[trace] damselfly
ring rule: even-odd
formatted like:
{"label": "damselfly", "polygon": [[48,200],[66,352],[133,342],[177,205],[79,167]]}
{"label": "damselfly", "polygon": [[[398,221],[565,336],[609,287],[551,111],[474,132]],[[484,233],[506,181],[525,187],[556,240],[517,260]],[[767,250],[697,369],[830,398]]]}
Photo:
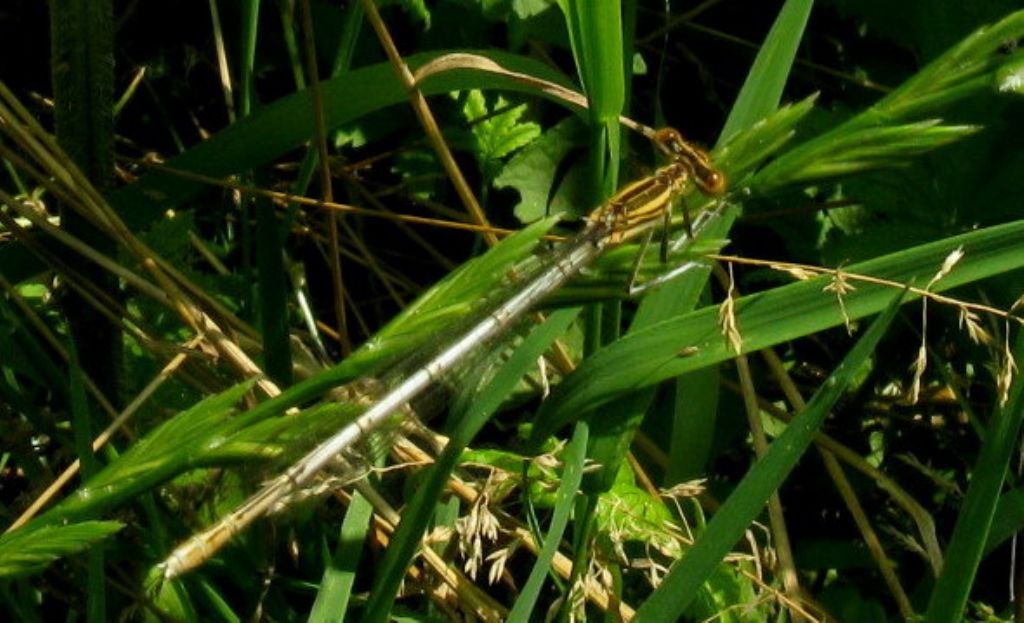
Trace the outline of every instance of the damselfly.
{"label": "damselfly", "polygon": [[360,441],[394,420],[394,414],[469,356],[472,352],[502,333],[549,294],[569,280],[607,249],[621,244],[651,230],[669,214],[673,200],[692,183],[708,195],[719,196],[726,190],[725,176],[712,165],[706,153],[685,141],[675,129],[667,128],[653,133],[652,138],[660,151],[668,157],[669,163],[645,178],[627,185],[591,213],[584,228],[547,267],[421,367],[409,375],[353,421],[317,446],[280,475],[272,480],[234,511],[206,530],[190,538],[176,548],[161,565],[165,579],[174,578],[202,564],[237,534],[308,483],[329,464]]}

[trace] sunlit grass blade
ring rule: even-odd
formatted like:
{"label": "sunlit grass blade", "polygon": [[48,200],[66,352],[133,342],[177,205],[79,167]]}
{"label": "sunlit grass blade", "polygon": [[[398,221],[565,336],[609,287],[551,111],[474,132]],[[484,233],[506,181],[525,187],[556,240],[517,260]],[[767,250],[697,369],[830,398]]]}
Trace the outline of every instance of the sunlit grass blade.
{"label": "sunlit grass blade", "polygon": [[94,544],[120,530],[124,525],[116,521],[86,521],[61,525],[36,525],[0,536],[0,577],[5,578],[21,577],[38,573],[57,559],[86,550]]}
{"label": "sunlit grass blade", "polygon": [[554,221],[550,219],[536,224],[453,273],[406,310],[357,353],[333,368],[321,372],[234,418],[227,417],[252,383],[244,383],[207,399],[170,420],[138,442],[127,453],[44,517],[50,522],[55,518],[91,516],[189,468],[245,459],[271,458],[283,450],[282,433],[302,427],[302,417],[322,428],[355,414],[357,407],[330,403],[306,411],[300,417],[283,415],[286,410],[318,397],[326,391],[395,359],[424,343],[480,302],[504,277],[511,264],[532,249],[537,239]]}
{"label": "sunlit grass blade", "polygon": [[[542,405],[531,440],[536,443],[583,414],[630,391],[732,358],[736,354],[721,333],[718,307],[707,307],[676,317],[627,336],[587,359],[553,391],[551,397]],[[930,289],[938,292],[1024,267],[1024,256],[1019,251],[1019,242],[1024,233],[1024,222],[1015,222],[941,240],[843,268],[849,274],[865,274],[900,284],[926,283],[952,251],[963,245],[965,256],[954,270]],[[744,352],[752,352],[845,323],[845,316],[834,295],[821,291],[832,279],[826,276],[781,287],[737,299],[735,310]],[[881,311],[889,299],[892,287],[858,282],[857,289],[843,297],[849,319],[857,319]]]}
{"label": "sunlit grass blade", "polygon": [[936,119],[917,123],[859,128],[853,126],[823,135],[789,151],[757,173],[749,183],[750,191],[757,195],[766,195],[786,186],[805,184],[842,177],[873,169],[893,167],[906,163],[913,157],[963,139],[979,131],[979,127],[966,125],[942,125]]}
{"label": "sunlit grass blade", "polygon": [[326,623],[345,620],[350,603],[354,583],[358,575],[358,566],[366,538],[370,533],[373,509],[369,502],[356,491],[353,495],[341,527],[338,547],[323,575],[319,589],[308,619],[309,623]]}
{"label": "sunlit grass blade", "polygon": [[[583,475],[583,468],[588,440],[588,427],[580,424],[575,430],[572,438],[566,447],[562,459],[564,468],[556,495],[555,505],[548,531],[544,537],[544,545],[507,620],[519,623],[529,621],[544,581],[550,571],[551,562],[559,547],[573,510],[576,506],[576,497]],[[573,608],[567,601],[573,587],[568,587],[561,608],[568,612]]]}
{"label": "sunlit grass blade", "polygon": [[928,65],[870,109],[857,117],[857,123],[865,125],[878,125],[918,119],[935,114],[956,101],[985,92],[995,92],[1003,83],[998,78],[1004,69],[1016,66],[1024,56],[1020,51],[1013,52],[1013,43],[1024,37],[1024,11],[1016,11],[994,24],[980,28]]}
{"label": "sunlit grass blade", "polygon": [[783,106],[726,141],[719,144],[712,153],[716,165],[726,172],[731,184],[734,188],[741,188],[747,185],[746,179],[755,172],[758,166],[772,156],[790,141],[796,133],[795,128],[813,109],[817,96],[810,96],[798,102]]}
{"label": "sunlit grass blade", "polygon": [[558,0],[566,20],[570,43],[589,106],[588,112],[590,135],[589,166],[590,178],[588,199],[594,203],[612,194],[618,186],[618,169],[621,156],[619,118],[625,104],[625,65],[623,58],[622,8],[620,0]]}
{"label": "sunlit grass blade", "polygon": [[784,185],[811,182],[904,162],[912,156],[969,136],[977,130],[974,126],[946,125],[925,116],[936,116],[956,102],[986,91],[994,92],[1003,68],[1016,62],[1021,53],[1008,56],[1003,47],[1024,37],[1024,11],[1018,11],[992,26],[980,28],[958,45],[917,73],[897,89],[867,109],[837,127],[790,150],[757,175],[750,185],[755,193],[768,193]]}
{"label": "sunlit grass blade", "polygon": [[724,144],[740,133],[774,112],[779,105],[784,87],[788,79],[814,0],[787,0],[760,49],[719,137],[718,144]]}
{"label": "sunlit grass blade", "polygon": [[814,437],[833,406],[859,372],[861,367],[873,353],[879,341],[896,315],[903,293],[891,298],[888,308],[869,328],[799,414],[788,425],[785,432],[772,443],[768,451],[750,470],[731,493],[694,545],[674,567],[637,612],[636,620],[644,623],[673,621],[685,611],[700,587],[763,509],[770,495],[778,489],[812,443]]}
{"label": "sunlit grass blade", "polygon": [[464,450],[535,362],[565,330],[578,314],[579,309],[566,309],[551,314],[544,324],[532,331],[485,386],[466,394],[454,411],[454,426],[444,451],[420,482],[420,486],[403,512],[403,518],[382,563],[373,590],[367,604],[366,615],[369,621],[383,621],[390,610],[396,593],[405,575],[405,571],[419,547],[424,533],[450,473],[454,469]]}

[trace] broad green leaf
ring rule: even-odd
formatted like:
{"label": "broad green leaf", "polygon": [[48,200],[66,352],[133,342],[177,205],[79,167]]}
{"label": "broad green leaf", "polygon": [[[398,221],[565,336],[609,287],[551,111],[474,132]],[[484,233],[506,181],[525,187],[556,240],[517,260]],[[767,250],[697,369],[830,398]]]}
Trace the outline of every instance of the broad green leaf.
{"label": "broad green leaf", "polygon": [[542,133],[539,138],[513,156],[505,165],[493,182],[497,188],[514,188],[520,193],[520,201],[514,209],[517,219],[523,223],[531,223],[552,214],[564,213],[575,216],[583,215],[588,208],[581,202],[581,193],[566,189],[572,185],[562,182],[557,191],[553,192],[556,177],[564,159],[572,150],[581,146],[585,140],[584,127],[575,117],[563,120]]}

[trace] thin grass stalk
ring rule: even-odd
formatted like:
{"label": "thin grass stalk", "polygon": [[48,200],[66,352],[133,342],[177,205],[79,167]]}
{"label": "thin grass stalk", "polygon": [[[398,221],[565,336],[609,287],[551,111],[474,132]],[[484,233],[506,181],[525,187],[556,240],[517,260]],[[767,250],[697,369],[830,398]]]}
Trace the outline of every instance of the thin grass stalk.
{"label": "thin grass stalk", "polygon": [[[818,444],[818,450],[828,472],[860,532],[903,617],[909,620],[916,616],[910,600],[900,582],[895,569],[852,486],[835,455]],[[778,355],[771,349],[764,349],[761,353],[773,376],[780,385],[788,401],[796,413],[806,408],[806,403]]]}
{"label": "thin grass stalk", "polygon": [[902,293],[892,300],[885,313],[875,320],[808,404],[807,408],[797,416],[782,435],[773,443],[764,457],[755,464],[722,505],[697,542],[675,566],[637,612],[636,621],[645,623],[673,621],[685,611],[700,587],[762,509],[769,496],[776,491],[802,456],[832,407],[852,380],[861,364],[870,356],[896,314],[903,297]]}
{"label": "thin grass stalk", "polygon": [[[945,563],[932,591],[925,617],[927,623],[951,623],[961,620],[982,558],[998,499],[1006,478],[1010,462],[1019,443],[1021,429],[1024,419],[1024,375],[1015,374],[1004,401],[991,416],[981,450],[972,472],[973,477],[960,511],[946,553]],[[1012,350],[1006,335],[1002,375],[1013,370],[1017,362],[1024,361],[1024,333],[1018,335]]]}
{"label": "thin grass stalk", "polygon": [[[417,85],[408,66],[402,58],[375,5],[373,0],[361,0],[367,16],[396,74],[408,97],[429,141],[437,154],[443,167],[450,178],[461,201],[468,214],[475,223],[489,228],[490,224],[455,160],[426,101],[424,94]],[[483,238],[490,247],[497,243],[497,238],[486,230]]]}
{"label": "thin grass stalk", "polygon": [[[768,497],[767,506],[771,534],[778,560],[777,576],[781,578],[787,597],[796,604],[801,604],[804,600],[796,569],[790,538],[784,515],[780,493],[776,490]],[[760,418],[761,414],[757,406],[756,393],[747,357],[739,354],[734,361],[739,379],[748,424],[752,436],[755,455],[759,461],[767,453],[768,443]],[[795,621],[805,621],[802,614],[794,609],[789,612]]]}

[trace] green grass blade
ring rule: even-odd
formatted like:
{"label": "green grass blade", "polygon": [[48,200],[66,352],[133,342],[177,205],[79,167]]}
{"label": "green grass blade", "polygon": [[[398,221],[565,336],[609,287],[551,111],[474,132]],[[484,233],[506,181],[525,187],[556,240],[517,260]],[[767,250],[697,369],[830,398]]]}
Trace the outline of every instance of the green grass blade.
{"label": "green grass blade", "polygon": [[[936,582],[925,617],[927,623],[951,623],[961,620],[989,534],[999,497],[1013,454],[1019,443],[1021,426],[1024,421],[1024,378],[1018,373],[1010,389],[1007,401],[991,418],[977,462],[971,474],[970,485],[945,554],[943,570]],[[1015,362],[1024,361],[1024,337],[1019,335],[1012,356]]]}
{"label": "green grass blade", "polygon": [[958,140],[977,131],[976,127],[960,125],[943,125],[937,120],[924,117],[940,115],[953,104],[968,97],[994,91],[1004,69],[1020,59],[1020,54],[1006,55],[1003,45],[1024,36],[1024,11],[1019,11],[991,26],[978,29],[949,51],[918,72],[890,94],[844,123],[788,151],[758,174],[750,185],[754,194],[764,194],[784,185],[804,183],[851,174],[865,169],[898,165],[912,156]]}
{"label": "green grass blade", "polygon": [[[694,312],[668,320],[627,336],[587,359],[556,388],[542,406],[531,439],[535,443],[589,411],[628,392],[732,358],[735,354],[720,332],[718,307],[705,307]],[[926,283],[952,251],[962,246],[966,255],[951,273],[931,288],[938,292],[1024,267],[1024,255],[1018,250],[1024,231],[1024,220],[948,238],[846,267],[843,271],[879,277],[901,284]],[[743,339],[743,352],[751,352],[842,324],[845,318],[834,296],[821,291],[830,278],[816,278],[737,299],[736,306],[738,327]],[[888,302],[892,289],[881,285],[859,284],[844,299],[849,318],[858,319],[881,311]],[[692,354],[685,350],[694,347],[699,350]]]}
{"label": "green grass blade", "polygon": [[530,252],[539,237],[556,221],[550,218],[526,228],[453,273],[413,303],[353,356],[243,413],[231,417],[239,400],[251,388],[252,382],[243,383],[208,398],[159,426],[61,503],[35,521],[42,523],[92,518],[189,469],[245,460],[266,460],[278,456],[295,437],[314,437],[317,430],[325,434],[332,426],[339,426],[361,410],[360,406],[333,402],[323,403],[294,416],[283,416],[286,410],[315,399],[328,390],[390,362],[431,339],[454,320],[474,309],[503,279],[509,266]]}
{"label": "green grass blade", "polygon": [[240,36],[241,41],[238,102],[240,118],[248,116],[255,106],[256,101],[254,72],[260,10],[260,4],[258,0],[243,0],[240,4],[241,31]]}
{"label": "green grass blade", "polygon": [[424,477],[413,498],[404,510],[402,521],[392,540],[378,573],[376,582],[366,608],[367,622],[384,621],[390,611],[399,586],[412,559],[420,544],[436,503],[440,498],[449,474],[454,468],[464,450],[520,380],[557,337],[562,334],[579,313],[579,309],[566,309],[552,313],[544,324],[532,331],[485,387],[471,395],[476,398],[461,406],[464,415],[457,418],[457,423],[442,454]]}
{"label": "green grass blade", "polygon": [[718,368],[711,366],[682,376],[672,383],[673,415],[672,422],[662,430],[672,431],[668,447],[668,460],[663,485],[668,488],[675,484],[696,479],[707,473],[708,462],[711,458],[718,414],[720,381]]}
{"label": "green grass blade", "polygon": [[769,496],[778,489],[809,447],[831,409],[871,355],[896,314],[903,297],[902,293],[892,299],[885,313],[876,319],[802,411],[798,414],[732,492],[697,541],[638,610],[635,621],[645,623],[674,621],[685,611],[701,586],[762,510]]}
{"label": "green grass blade", "polygon": [[1000,497],[994,513],[992,523],[983,555],[988,555],[998,546],[1010,539],[1024,527],[1024,489],[1016,488],[1006,492]]}
{"label": "green grass blade", "polygon": [[780,103],[783,90],[786,83],[813,4],[813,0],[787,0],[760,49],[720,135],[718,144],[723,144],[739,133],[774,112]]}
{"label": "green grass blade", "polygon": [[22,577],[40,572],[48,565],[58,559],[87,549],[97,542],[120,530],[124,526],[118,521],[87,521],[72,524],[50,526],[38,525],[21,529],[0,536],[0,578],[9,578]]}
{"label": "green grass blade", "polygon": [[308,619],[309,623],[320,623],[341,622],[345,620],[363,546],[371,524],[373,507],[360,493],[354,492],[341,528],[338,547],[329,566],[325,569],[316,598]]}
{"label": "green grass blade", "polygon": [[[68,349],[70,360],[70,386],[72,422],[76,451],[79,458],[83,478],[89,478],[99,471],[100,464],[92,449],[93,427],[92,419],[85,390],[85,375],[80,365],[77,349],[73,340],[68,340]],[[102,544],[98,543],[88,551],[86,590],[86,620],[93,623],[100,623],[106,620],[105,559]]]}
{"label": "green grass blade", "polygon": [[[519,623],[528,621],[534,608],[544,581],[551,568],[551,562],[557,552],[575,505],[577,492],[582,481],[584,462],[588,440],[588,426],[581,425],[576,427],[573,437],[565,449],[562,461],[564,468],[557,493],[553,516],[540,553],[518,598],[508,616],[507,621]],[[572,607],[563,603],[563,608]]]}
{"label": "green grass blade", "polygon": [[[111,0],[58,0],[51,5],[51,73],[53,81],[55,135],[61,147],[96,188],[104,193],[111,188],[114,176],[114,30],[113,4]],[[78,346],[83,368],[109,398],[117,402],[122,365],[121,331],[85,299],[72,289],[65,306],[71,334]],[[60,206],[62,228],[107,257],[116,255],[116,243],[103,233],[84,215],[66,206]],[[117,280],[104,270],[92,263],[80,263],[76,254],[68,249],[61,249],[63,260],[76,267],[82,278],[116,301],[120,296]]]}
{"label": "green grass blade", "polygon": [[924,68],[870,109],[858,116],[859,122],[866,125],[892,123],[893,121],[918,119],[935,114],[957,100],[984,92],[994,92],[1003,85],[998,78],[1004,68],[1012,67],[1021,61],[1021,53],[1007,54],[1006,45],[1024,36],[1024,11],[1018,11],[989,26],[981,27]]}
{"label": "green grass blade", "polygon": [[591,136],[588,154],[591,183],[588,203],[595,204],[614,193],[618,185],[618,166],[620,158],[620,130],[618,118],[625,105],[625,64],[623,59],[622,10],[620,0],[558,0],[565,16],[572,50],[589,104],[588,114]]}
{"label": "green grass blade", "polygon": [[292,371],[293,365],[289,335],[288,301],[291,297],[287,286],[284,259],[286,237],[282,233],[276,210],[270,199],[263,197],[255,198],[258,283],[259,320],[263,343],[264,371],[280,388],[289,387],[293,381]]}

